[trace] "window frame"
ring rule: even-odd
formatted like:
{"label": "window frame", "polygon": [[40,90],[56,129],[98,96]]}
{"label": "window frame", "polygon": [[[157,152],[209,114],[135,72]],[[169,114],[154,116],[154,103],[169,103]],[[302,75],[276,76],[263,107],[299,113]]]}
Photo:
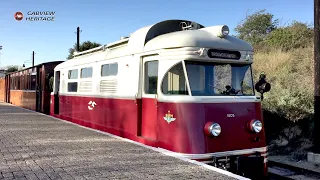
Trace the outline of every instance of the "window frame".
{"label": "window frame", "polygon": [[[226,97],[235,96],[242,97],[255,96],[256,94],[254,89],[254,85],[253,74],[252,64],[243,64],[237,63],[219,62],[209,62],[201,61],[187,60],[192,63],[193,62],[206,64],[207,63],[213,65],[215,67],[217,65],[230,65],[232,71],[232,67],[235,66],[249,66],[248,69],[249,70],[250,68],[251,82],[253,86],[252,88],[253,92],[252,94],[248,95],[243,94],[239,95],[229,95],[219,94],[213,93],[213,94],[209,96],[210,95],[192,95],[195,97],[208,97],[213,96],[211,97],[221,96]],[[187,72],[188,74],[187,68],[185,68],[186,72],[186,75],[188,75]],[[192,93],[190,85],[189,84],[190,92]],[[189,80],[189,76],[187,76],[188,82]],[[185,66],[187,66],[186,64]]]}
{"label": "window frame", "polygon": [[[109,63],[101,64],[100,67],[100,77],[106,78],[104,77],[114,77],[118,76],[119,69],[119,65],[118,62],[111,62],[113,63]],[[110,69],[111,65],[116,65],[116,74],[111,74],[110,76]],[[107,65],[108,67],[107,75],[103,75],[103,67]]]}
{"label": "window frame", "polygon": [[[92,66],[88,66],[88,67],[81,68],[80,71],[80,79],[89,79],[93,77],[93,67]],[[87,74],[88,70],[87,72],[88,69],[91,69],[91,76],[82,77],[84,76],[82,76],[83,72],[83,70],[86,70],[86,74],[87,76],[88,72]]]}
{"label": "window frame", "polygon": [[[143,66],[143,91],[142,89],[143,94],[148,96],[156,95],[158,94],[159,74],[159,60],[155,59],[149,59],[151,60],[144,61]],[[146,68],[146,63],[150,63],[151,62],[157,62],[157,74],[156,78],[157,77],[156,87],[156,91],[157,92],[153,93],[146,92],[146,70],[148,70],[148,68]],[[148,75],[148,79],[149,81],[149,77]]]}
{"label": "window frame", "polygon": [[[68,69],[67,73],[68,77],[66,85],[66,92],[69,93],[77,93],[79,90],[79,68],[75,68],[71,69]],[[70,91],[69,88],[69,84],[73,84],[71,83],[76,83],[76,91]],[[73,74],[69,72],[73,72],[71,71],[76,71],[77,73],[77,77],[75,78],[71,78],[71,74]]]}
{"label": "window frame", "polygon": [[[168,96],[192,96],[192,92],[190,91],[189,78],[188,80],[187,76],[188,78],[187,73],[185,66],[185,61],[183,60],[184,61],[180,61],[174,64],[169,68],[168,69],[164,74],[164,76],[162,78],[160,85],[160,92],[163,94],[161,95]],[[165,94],[163,91],[163,85],[165,78],[169,72],[170,71],[179,64],[181,63],[183,70],[185,80],[186,90],[187,94]]]}
{"label": "window frame", "polygon": [[[67,85],[67,92],[70,93],[74,93],[78,92],[78,82],[76,81],[70,81],[72,82],[68,82]],[[70,91],[69,88],[69,84],[73,84],[76,83],[76,90],[74,91]]]}
{"label": "window frame", "polygon": [[[79,69],[75,68],[77,69],[72,69],[68,70],[68,80],[74,80],[77,79],[75,80],[79,79]],[[75,78],[71,78],[71,74],[73,74],[69,72],[73,72],[71,71],[76,71],[77,73],[77,77]]]}

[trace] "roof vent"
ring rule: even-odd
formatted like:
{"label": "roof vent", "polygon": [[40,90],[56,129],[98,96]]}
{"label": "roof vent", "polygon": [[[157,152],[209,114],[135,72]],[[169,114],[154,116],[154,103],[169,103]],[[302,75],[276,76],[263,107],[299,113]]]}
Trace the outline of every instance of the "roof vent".
{"label": "roof vent", "polygon": [[121,36],[120,39],[121,40],[129,38],[130,37],[125,36]]}
{"label": "roof vent", "polygon": [[190,23],[186,22],[181,22],[180,25],[183,31],[184,30],[191,30],[200,29],[201,28],[199,24],[195,22],[188,22]]}

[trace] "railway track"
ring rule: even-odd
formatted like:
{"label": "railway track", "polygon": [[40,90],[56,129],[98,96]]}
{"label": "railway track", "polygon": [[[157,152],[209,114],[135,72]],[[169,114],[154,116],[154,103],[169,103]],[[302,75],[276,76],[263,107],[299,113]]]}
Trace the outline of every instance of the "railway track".
{"label": "railway track", "polygon": [[268,164],[269,168],[268,169],[269,178],[273,180],[279,179],[283,179],[286,180],[286,179],[290,180],[295,179],[295,180],[300,179],[307,180],[320,179],[320,172],[315,171],[307,169],[294,166],[270,160],[269,159]]}

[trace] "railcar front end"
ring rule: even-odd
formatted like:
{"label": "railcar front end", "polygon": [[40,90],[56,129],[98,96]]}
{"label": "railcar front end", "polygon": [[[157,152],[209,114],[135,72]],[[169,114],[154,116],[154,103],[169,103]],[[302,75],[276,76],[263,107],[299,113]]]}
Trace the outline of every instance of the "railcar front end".
{"label": "railcar front end", "polygon": [[[209,48],[181,48],[179,49],[166,51],[177,51],[171,54],[164,51],[162,55],[162,60],[159,64],[159,79],[157,96],[158,121],[157,128],[158,134],[157,138],[160,147],[170,151],[176,155],[203,162],[253,179],[267,176],[267,147],[261,105],[261,99],[255,95],[255,86],[253,80],[252,69],[251,65],[253,52],[220,50]],[[178,60],[180,55],[181,59],[186,56],[185,60]],[[216,56],[215,61],[210,57]],[[172,55],[176,53],[179,55]]]}

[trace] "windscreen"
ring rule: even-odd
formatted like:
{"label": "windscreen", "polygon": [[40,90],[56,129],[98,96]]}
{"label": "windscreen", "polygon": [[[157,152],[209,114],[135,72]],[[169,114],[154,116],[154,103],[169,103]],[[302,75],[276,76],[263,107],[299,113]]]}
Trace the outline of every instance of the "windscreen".
{"label": "windscreen", "polygon": [[228,64],[200,62],[185,61],[186,66],[186,70],[189,81],[191,92],[193,96],[214,96],[218,95],[233,96],[250,96],[254,95],[254,89],[252,75],[251,65],[245,64]]}

